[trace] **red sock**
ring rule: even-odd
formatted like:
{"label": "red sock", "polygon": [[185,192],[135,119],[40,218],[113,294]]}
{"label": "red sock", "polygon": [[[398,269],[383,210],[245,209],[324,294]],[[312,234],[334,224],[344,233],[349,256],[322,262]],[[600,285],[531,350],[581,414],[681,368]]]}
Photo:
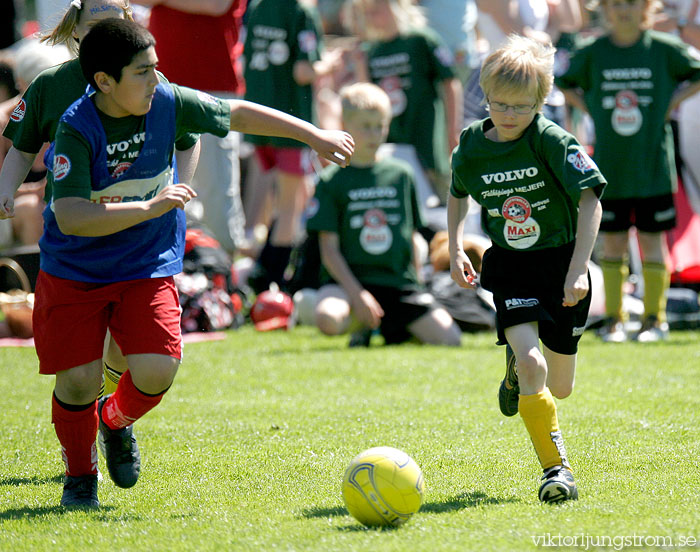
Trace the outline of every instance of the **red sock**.
{"label": "red sock", "polygon": [[97,468],[98,456],[95,442],[98,428],[98,421],[96,403],[86,409],[78,411],[67,410],[59,404],[54,395],[52,401],[52,422],[61,445],[63,459],[66,469],[66,475],[73,476],[78,476],[90,474],[97,474]]}
{"label": "red sock", "polygon": [[120,379],[116,390],[112,396],[106,402],[102,410],[102,419],[106,425],[112,429],[119,429],[130,425],[156,406],[161,400],[165,392],[158,395],[147,395],[137,389],[133,382],[130,371],[127,370]]}

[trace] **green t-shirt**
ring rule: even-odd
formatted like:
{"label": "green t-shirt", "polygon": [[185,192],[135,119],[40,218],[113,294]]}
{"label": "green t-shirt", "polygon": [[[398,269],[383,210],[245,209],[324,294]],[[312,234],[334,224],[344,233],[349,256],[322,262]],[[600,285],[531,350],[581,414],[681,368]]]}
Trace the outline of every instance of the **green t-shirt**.
{"label": "green t-shirt", "polygon": [[[299,61],[308,61],[312,63],[320,59],[322,33],[317,13],[297,0],[258,0],[250,4],[244,52],[246,62],[244,76],[246,84],[245,99],[288,113],[306,121],[313,122],[313,91],[311,85],[299,86],[293,76],[293,65]],[[246,135],[245,139],[253,144],[300,148],[307,146],[301,142],[286,138]]]}
{"label": "green t-shirt", "polygon": [[561,246],[573,241],[576,235],[579,202],[582,189],[592,188],[599,197],[606,183],[605,179],[583,148],[572,135],[539,113],[522,136],[516,140],[505,142],[495,142],[485,137],[485,132],[494,126],[490,119],[475,122],[463,131],[452,159],[452,195],[459,198],[470,196],[482,206],[482,226],[495,245],[512,250],[537,250]]}
{"label": "green t-shirt", "polygon": [[[82,73],[78,59],[74,59],[41,72],[32,82],[15,109],[2,135],[12,141],[15,148],[23,152],[35,154],[39,152],[45,142],[53,142],[60,118],[68,107],[84,94],[88,85]],[[198,136],[194,134],[189,134],[182,137],[176,145],[179,150],[187,149],[197,142]],[[53,181],[52,173],[47,174],[46,198],[50,198]],[[160,73],[161,80],[168,82]]]}
{"label": "green t-shirt", "polygon": [[368,68],[371,81],[384,89],[391,99],[393,116],[387,142],[410,144],[415,147],[417,156],[424,168],[443,174],[449,173],[449,161],[445,119],[445,109],[438,86],[443,80],[455,78],[452,56],[449,50],[431,30],[413,30],[390,41],[368,43],[366,47]]}
{"label": "green t-shirt", "polygon": [[[230,128],[230,104],[203,92],[171,84],[174,92],[175,108],[176,141],[192,133],[210,133],[220,137],[226,136]],[[56,132],[55,155],[62,154],[71,160],[71,170],[64,178],[54,184],[53,198],[74,197],[91,198],[91,164],[92,152],[89,143],[82,134],[68,124],[60,123]],[[137,158],[145,139],[145,116],[111,117],[97,110],[107,137],[107,163],[110,174],[115,177],[126,171]]]}
{"label": "green t-shirt", "polygon": [[595,150],[594,159],[610,184],[606,189],[604,199],[646,198],[670,193],[675,190],[676,178],[672,132],[665,118],[672,96],[682,82],[700,80],[700,61],[683,42],[669,34],[645,30],[637,44],[625,48],[614,45],[607,35],[584,45],[572,54],[568,69],[554,81],[560,88],[580,88],[595,126]]}
{"label": "green t-shirt", "polygon": [[364,285],[371,284],[392,287],[399,287],[415,284],[417,279],[412,260],[412,235],[415,230],[424,226],[416,195],[414,178],[410,167],[404,162],[390,158],[382,160],[368,168],[330,166],[323,171],[311,207],[313,215],[307,220],[307,229],[311,231],[324,231],[338,234],[341,252],[356,278]]}

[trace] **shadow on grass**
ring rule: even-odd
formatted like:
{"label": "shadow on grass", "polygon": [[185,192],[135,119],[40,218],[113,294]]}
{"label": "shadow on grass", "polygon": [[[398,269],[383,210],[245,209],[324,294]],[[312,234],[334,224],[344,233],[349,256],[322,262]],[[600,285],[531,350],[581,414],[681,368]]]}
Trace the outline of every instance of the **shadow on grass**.
{"label": "shadow on grass", "polygon": [[[13,508],[0,512],[0,520],[14,520],[29,519],[51,515],[63,515],[75,512],[83,512],[91,514],[96,519],[103,521],[112,521],[115,517],[108,514],[116,507],[102,505],[97,509],[82,509],[84,508],[69,509],[59,506],[28,507],[22,508]],[[128,520],[138,521],[140,516],[128,516]],[[124,515],[117,515],[119,520],[125,520]]]}
{"label": "shadow on grass", "polygon": [[[508,503],[520,502],[519,498],[503,498],[490,496],[480,491],[466,492],[438,502],[429,502],[422,505],[420,509],[419,513],[426,513],[437,514],[456,511],[479,506],[487,506]],[[327,508],[311,508],[303,510],[302,517],[309,518],[324,518],[344,516],[350,515],[347,509],[341,506]],[[366,530],[367,528],[363,526],[351,526],[338,529],[347,531],[356,530]]]}
{"label": "shadow on grass", "polygon": [[33,485],[39,485],[51,483],[63,483],[64,479],[63,473],[50,477],[37,477],[39,476],[12,478],[14,477],[0,479],[0,486],[10,486]]}

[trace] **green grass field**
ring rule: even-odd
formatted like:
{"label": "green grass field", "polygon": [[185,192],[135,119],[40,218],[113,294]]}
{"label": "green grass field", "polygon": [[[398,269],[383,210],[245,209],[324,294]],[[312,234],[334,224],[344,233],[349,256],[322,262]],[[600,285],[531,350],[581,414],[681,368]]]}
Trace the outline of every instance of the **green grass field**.
{"label": "green grass field", "polygon": [[[176,382],[159,407],[135,424],[143,459],[142,477],[133,489],[119,489],[106,477],[98,489],[102,507],[96,511],[65,511],[59,507],[63,470],[58,443],[50,421],[50,396],[54,378],[39,376],[33,349],[0,349],[0,551],[172,550],[427,551],[505,551],[561,549],[687,549],[700,539],[700,331],[672,333],[671,341],[652,345],[603,345],[587,334],[582,341],[575,393],[559,403],[560,422],[581,495],[579,502],[548,506],[537,502],[539,466],[520,418],[505,419],[498,411],[496,392],[503,370],[504,349],[494,346],[495,335],[464,336],[461,349],[407,345],[359,350],[346,348],[346,338],[327,338],[308,328],[262,334],[248,327],[230,333],[225,341],[188,345]],[[348,515],[339,492],[345,467],[358,452],[376,445],[392,446],[408,452],[423,469],[427,486],[423,506],[407,525],[395,530],[367,530]]]}

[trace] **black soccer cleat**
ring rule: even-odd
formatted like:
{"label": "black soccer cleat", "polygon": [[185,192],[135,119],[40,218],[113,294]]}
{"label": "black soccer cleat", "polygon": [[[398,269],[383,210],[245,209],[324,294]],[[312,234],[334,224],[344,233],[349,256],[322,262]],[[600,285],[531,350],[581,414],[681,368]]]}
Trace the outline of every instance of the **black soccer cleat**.
{"label": "black soccer cleat", "polygon": [[545,503],[556,503],[568,500],[578,500],[578,491],[571,470],[560,466],[556,466],[545,471],[542,477],[542,483],[539,490],[539,500]]}
{"label": "black soccer cleat", "polygon": [[97,475],[89,474],[81,476],[66,476],[64,482],[63,492],[60,504],[67,508],[96,508],[100,506],[97,494],[98,481]]}
{"label": "black soccer cleat", "polygon": [[[511,417],[518,413],[519,393],[519,384],[516,366],[516,360],[512,348],[507,343],[506,348],[506,374],[499,387],[498,396],[500,409],[503,415]],[[506,381],[511,386],[510,390],[506,385]]]}
{"label": "black soccer cleat", "polygon": [[129,488],[135,485],[139,477],[141,463],[139,449],[133,431],[133,424],[117,430],[110,429],[102,420],[102,409],[109,396],[99,399],[98,404],[99,428],[98,442],[102,453],[105,459],[110,477],[117,486],[123,488]]}

